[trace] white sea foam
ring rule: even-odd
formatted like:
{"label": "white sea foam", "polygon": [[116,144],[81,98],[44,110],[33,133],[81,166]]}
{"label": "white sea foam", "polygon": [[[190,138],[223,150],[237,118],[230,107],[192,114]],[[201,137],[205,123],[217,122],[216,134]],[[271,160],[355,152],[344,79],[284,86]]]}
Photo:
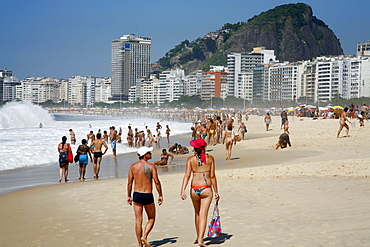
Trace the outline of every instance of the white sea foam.
{"label": "white sea foam", "polygon": [[[122,137],[122,144],[117,144],[117,154],[133,152],[137,149],[128,147],[126,139],[127,133],[127,127],[130,123],[132,127],[143,131],[147,125],[154,135],[156,123],[160,121],[163,128],[168,124],[171,129],[171,136],[184,134],[190,132],[191,123],[187,123],[169,122],[156,119],[125,117],[95,116],[77,115],[67,114],[51,115],[44,109],[31,103],[19,102],[12,102],[0,109],[0,117],[1,121],[0,130],[0,170],[5,170],[51,163],[58,161],[58,155],[57,146],[61,141],[62,136],[67,136],[69,143],[70,141],[69,129],[73,129],[76,135],[77,142],[76,145],[72,145],[72,151],[76,150],[82,139],[86,139],[87,135],[91,129],[95,133],[100,129],[109,131],[109,126],[115,126],[118,131],[121,126],[123,130]],[[43,128],[39,128],[40,121],[43,125]],[[111,148],[106,154],[112,154]],[[162,129],[162,136],[164,136],[164,129]]]}
{"label": "white sea foam", "polygon": [[33,104],[29,102],[10,102],[0,109],[0,129],[32,127],[39,126],[40,121],[41,122],[46,124],[50,124],[53,120],[52,116],[44,109],[41,107]]}

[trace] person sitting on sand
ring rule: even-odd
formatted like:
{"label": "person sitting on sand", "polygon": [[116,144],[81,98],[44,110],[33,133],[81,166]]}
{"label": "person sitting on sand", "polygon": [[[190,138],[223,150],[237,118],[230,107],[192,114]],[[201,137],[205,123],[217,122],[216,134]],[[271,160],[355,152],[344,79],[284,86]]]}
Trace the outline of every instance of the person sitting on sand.
{"label": "person sitting on sand", "polygon": [[177,154],[178,148],[178,144],[176,143],[168,149],[168,152],[175,154]]}
{"label": "person sitting on sand", "polygon": [[[174,157],[175,156],[169,153],[168,154],[166,149],[163,149],[162,152],[161,156],[161,160],[159,161],[154,162],[153,164],[156,165],[168,165],[166,164],[171,163]],[[171,157],[171,160],[169,160],[169,157]]]}
{"label": "person sitting on sand", "polygon": [[188,148],[180,145],[179,143],[178,145],[178,149],[177,154],[188,154],[189,152]]}
{"label": "person sitting on sand", "polygon": [[290,138],[288,134],[286,133],[282,133],[279,137],[278,143],[277,143],[275,147],[276,147],[277,150],[280,147],[282,149],[287,147],[288,144],[290,148],[291,147]]}

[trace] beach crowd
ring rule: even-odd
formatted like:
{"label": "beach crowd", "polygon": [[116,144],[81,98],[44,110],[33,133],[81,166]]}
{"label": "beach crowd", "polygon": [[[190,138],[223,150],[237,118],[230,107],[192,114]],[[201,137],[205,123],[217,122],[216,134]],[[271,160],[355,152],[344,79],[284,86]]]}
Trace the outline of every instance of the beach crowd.
{"label": "beach crowd", "polygon": [[[147,240],[148,236],[154,225],[155,219],[155,213],[154,198],[152,193],[153,183],[158,193],[158,205],[163,204],[163,193],[156,167],[167,165],[173,161],[175,155],[189,154],[189,149],[177,143],[171,144],[171,130],[168,124],[163,128],[161,123],[157,121],[155,132],[146,127],[144,131],[129,125],[125,135],[121,127],[117,130],[114,126],[110,126],[109,131],[99,129],[96,134],[91,130],[78,147],[74,159],[80,166],[80,180],[84,182],[87,162],[93,162],[94,178],[98,179],[102,158],[110,146],[115,158],[117,143],[122,143],[122,138],[126,138],[127,146],[137,148],[139,161],[131,165],[128,175],[127,196],[127,203],[134,206],[134,211],[136,220],[135,231],[139,246],[151,246]],[[183,179],[180,194],[182,201],[187,198],[185,190],[190,180],[191,185],[190,196],[193,204],[195,216],[195,226],[197,237],[194,243],[200,246],[206,246],[203,241],[207,225],[208,213],[213,197],[217,203],[220,199],[215,171],[215,161],[213,156],[206,154],[206,146],[225,145],[225,160],[232,160],[232,149],[239,142],[245,140],[248,133],[247,123],[250,115],[257,112],[251,111],[247,112],[198,112],[194,113],[180,112],[170,115],[166,114],[169,120],[192,120],[190,145],[193,149],[194,155],[189,156],[186,163],[186,169]],[[346,129],[346,137],[350,137],[349,133],[351,121],[359,120],[360,127],[365,127],[365,121],[368,121],[368,106],[356,107],[351,105],[340,110],[326,111],[311,111],[309,116],[316,120],[328,118],[339,118],[339,127],[336,137],[340,138],[341,130]],[[287,110],[278,111],[264,111],[263,121],[266,131],[270,131],[272,120],[271,116],[279,114],[281,119],[280,127],[281,133],[277,140],[275,149],[291,147],[289,117],[293,114]],[[72,152],[70,145],[76,145],[76,135],[70,128],[70,144],[67,141],[67,137],[63,136],[62,141],[58,146],[60,171],[60,183],[63,179],[68,182],[68,166],[71,162],[69,153]],[[161,150],[161,159],[152,163],[147,162],[152,158],[153,149]],[[143,231],[142,227],[143,219],[142,215],[145,210],[148,220]],[[167,149],[161,149],[162,131],[167,145]],[[296,111],[292,113],[301,118],[301,113]]]}

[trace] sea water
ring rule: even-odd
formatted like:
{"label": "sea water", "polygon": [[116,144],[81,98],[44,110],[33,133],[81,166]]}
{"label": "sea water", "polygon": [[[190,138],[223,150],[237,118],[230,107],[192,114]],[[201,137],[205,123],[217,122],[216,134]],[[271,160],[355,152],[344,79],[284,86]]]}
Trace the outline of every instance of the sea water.
{"label": "sea water", "polygon": [[[4,170],[48,164],[58,162],[58,146],[63,136],[67,136],[67,142],[70,142],[69,128],[74,131],[77,139],[76,145],[72,145],[72,151],[75,152],[82,139],[87,139],[87,135],[92,130],[95,135],[100,128],[102,133],[105,129],[109,134],[109,127],[114,126],[117,131],[122,127],[122,143],[117,144],[117,154],[134,152],[138,149],[128,147],[126,139],[129,124],[133,129],[144,130],[146,126],[155,136],[156,132],[155,129],[158,121],[162,126],[161,136],[165,139],[165,126],[169,125],[171,132],[171,136],[180,135],[190,133],[191,123],[170,122],[161,119],[127,116],[121,116],[119,117],[95,115],[69,114],[51,114],[46,110],[41,107],[28,102],[10,102],[0,109],[0,171]],[[109,144],[109,149],[107,154],[113,154]],[[43,127],[39,128],[41,122]]]}

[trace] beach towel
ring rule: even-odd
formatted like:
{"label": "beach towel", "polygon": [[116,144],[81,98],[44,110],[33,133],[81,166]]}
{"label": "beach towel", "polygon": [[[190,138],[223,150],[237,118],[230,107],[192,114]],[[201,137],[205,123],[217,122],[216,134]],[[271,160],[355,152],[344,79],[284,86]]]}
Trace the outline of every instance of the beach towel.
{"label": "beach towel", "polygon": [[69,163],[73,163],[73,155],[71,151],[70,150],[70,146],[71,145],[67,144],[68,149],[67,158]]}
{"label": "beach towel", "polygon": [[214,238],[219,236],[222,234],[221,231],[221,225],[219,212],[218,205],[218,201],[216,201],[215,204],[211,221],[210,222],[208,229],[208,237],[212,237]]}

